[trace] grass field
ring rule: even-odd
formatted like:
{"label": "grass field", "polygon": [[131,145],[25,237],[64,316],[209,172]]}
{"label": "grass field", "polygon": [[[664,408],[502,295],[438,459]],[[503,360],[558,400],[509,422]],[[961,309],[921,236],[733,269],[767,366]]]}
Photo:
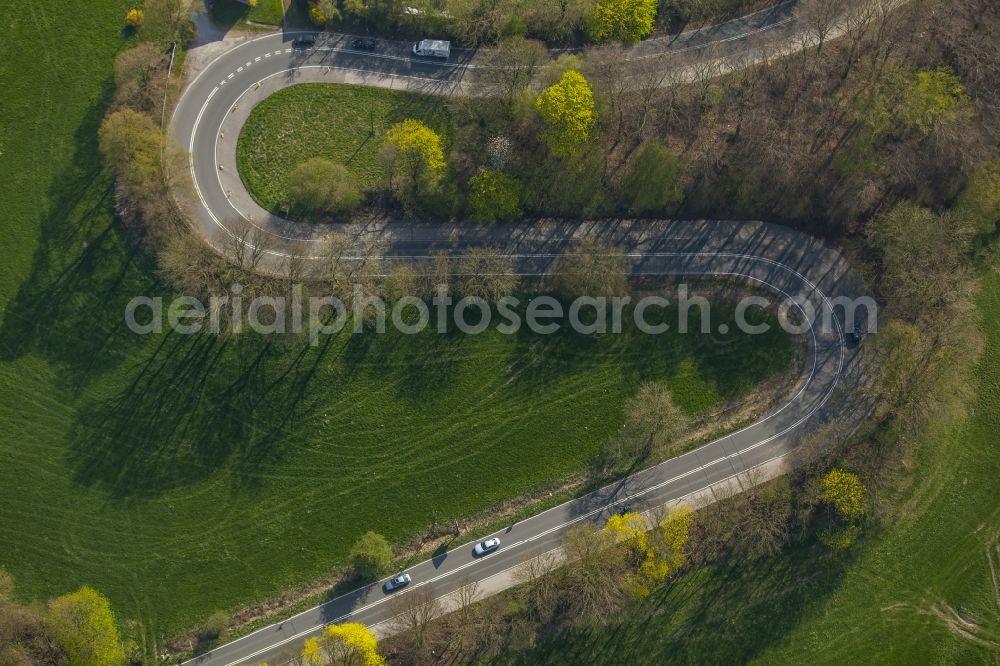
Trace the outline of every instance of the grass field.
{"label": "grass field", "polygon": [[384,185],[386,176],[379,154],[385,131],[393,124],[408,118],[419,119],[441,133],[447,145],[453,133],[453,121],[447,106],[440,98],[400,91],[348,85],[303,84],[284,89],[269,97],[256,107],[242,130],[237,149],[238,166],[245,186],[262,207],[273,210],[288,202],[287,187],[289,174],[298,164],[314,157],[323,157],[346,165],[357,178],[364,190]]}
{"label": "grass field", "polygon": [[[149,652],[159,637],[185,629],[218,608],[231,608],[331,572],[360,531],[376,528],[398,543],[438,520],[475,512],[580,468],[621,421],[621,405],[643,377],[668,381],[686,410],[697,411],[748,390],[758,381],[785,366],[793,350],[780,335],[717,346],[697,336],[575,338],[567,335],[538,339],[485,334],[479,337],[343,337],[303,352],[248,335],[230,340],[164,335],[141,338],[122,330],[124,306],[135,294],[166,295],[142,256],[130,251],[113,215],[111,180],[101,171],[94,139],[111,87],[113,57],[125,43],[118,32],[128,3],[70,1],[51,11],[43,5],[3,5],[0,15],[8,28],[7,57],[0,60],[5,92],[1,126],[18,129],[0,137],[0,195],[5,253],[0,289],[0,562],[15,575],[23,598],[41,600],[89,583],[109,595],[122,621],[136,621],[134,633]],[[37,34],[61,35],[39,52]]]}
{"label": "grass field", "polygon": [[284,13],[283,0],[257,0],[257,5],[251,8],[247,5],[236,0],[214,0],[211,5],[211,14],[213,21],[222,25],[229,26],[241,22],[248,22],[266,25],[281,26],[283,21]]}
{"label": "grass field", "polygon": [[820,544],[802,545],[778,556],[726,568],[705,569],[668,586],[622,622],[594,632],[576,632],[555,637],[533,651],[509,656],[504,663],[576,664],[755,663],[778,664],[995,664],[1000,656],[1000,593],[991,574],[991,563],[1000,575],[1000,505],[997,501],[997,480],[1000,476],[1000,312],[1000,275],[994,270],[985,281],[979,299],[979,314],[987,348],[973,379],[979,393],[964,415],[939,420],[922,441],[915,478],[900,516],[882,533],[868,537],[854,555],[836,557]]}

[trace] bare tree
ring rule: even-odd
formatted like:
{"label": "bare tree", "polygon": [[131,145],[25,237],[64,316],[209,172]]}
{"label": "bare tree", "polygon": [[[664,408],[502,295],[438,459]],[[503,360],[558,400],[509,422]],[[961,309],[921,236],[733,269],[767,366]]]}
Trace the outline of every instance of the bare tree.
{"label": "bare tree", "polygon": [[516,99],[521,92],[531,87],[537,73],[550,58],[543,43],[517,36],[503,39],[495,50],[490,51],[480,72],[480,80],[490,96],[502,99],[509,105]]}
{"label": "bare tree", "polygon": [[240,269],[252,272],[256,270],[262,258],[269,248],[269,240],[262,228],[241,216],[227,223],[221,232],[224,251],[225,256],[233,262]]}
{"label": "bare tree", "polygon": [[123,51],[115,59],[115,106],[129,106],[145,113],[159,112],[159,107],[162,102],[167,81],[166,72],[168,58],[163,49],[153,43],[143,42],[134,47]]}
{"label": "bare tree", "polygon": [[310,243],[300,240],[286,242],[282,247],[282,273],[289,287],[299,284],[307,280],[312,276],[313,268],[311,254],[313,249]]}
{"label": "bare tree", "polygon": [[452,274],[450,257],[445,251],[438,251],[432,258],[417,262],[414,267],[417,274],[415,285],[419,295],[426,297],[431,297],[440,289],[450,292],[452,288]]}
{"label": "bare tree", "polygon": [[664,385],[653,382],[644,382],[636,395],[625,404],[625,424],[623,428],[623,435],[630,454],[647,455],[671,442],[682,433],[690,422],[689,417],[674,403],[671,393]]}
{"label": "bare tree", "polygon": [[468,621],[472,613],[473,605],[480,599],[480,589],[479,582],[474,580],[468,579],[456,592],[457,607],[456,610],[457,617],[464,621]]}
{"label": "bare tree", "polygon": [[173,288],[182,293],[206,297],[219,283],[219,275],[221,259],[207,248],[201,240],[189,232],[170,237],[158,255],[160,271]]}
{"label": "bare tree", "polygon": [[815,41],[817,53],[821,51],[826,40],[835,27],[844,10],[844,3],[827,0],[801,0],[796,7],[796,16],[807,28],[805,34]]}
{"label": "bare tree", "polygon": [[459,261],[459,289],[462,294],[495,301],[513,292],[519,281],[510,258],[497,248],[491,247],[483,247],[470,249]]}
{"label": "bare tree", "polygon": [[441,615],[441,608],[440,603],[428,588],[424,587],[407,592],[390,602],[390,610],[393,614],[392,625],[395,630],[404,634],[403,640],[407,642],[413,655],[418,658],[423,655],[431,640],[431,622]]}
{"label": "bare tree", "polygon": [[326,280],[335,295],[345,299],[352,294],[354,285],[360,285],[364,291],[377,292],[378,275],[382,272],[383,256],[385,245],[379,234],[356,226],[351,226],[331,232],[319,246],[318,254],[320,258],[315,261],[318,278]]}
{"label": "bare tree", "polygon": [[551,615],[555,611],[559,582],[554,573],[558,567],[558,560],[554,552],[547,552],[531,558],[521,563],[514,572],[515,581],[528,583],[527,594],[535,619],[541,622],[547,621]]}
{"label": "bare tree", "polygon": [[624,560],[621,549],[615,547],[604,531],[591,524],[567,530],[563,546],[568,558],[576,562],[561,569],[559,589],[570,610],[568,614],[584,624],[599,623],[604,621],[623,605],[626,597],[620,584],[624,574]]}
{"label": "bare tree", "polygon": [[629,290],[628,279],[628,264],[624,253],[621,249],[594,239],[589,238],[571,246],[553,264],[551,271],[551,282],[554,289],[565,297],[583,296],[598,297],[625,296]]}

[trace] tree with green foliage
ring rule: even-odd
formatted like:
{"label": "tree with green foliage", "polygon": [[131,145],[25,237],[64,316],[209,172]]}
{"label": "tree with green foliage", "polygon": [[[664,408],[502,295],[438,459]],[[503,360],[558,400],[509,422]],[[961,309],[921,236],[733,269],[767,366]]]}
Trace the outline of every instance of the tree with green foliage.
{"label": "tree with green foliage", "polygon": [[217,638],[225,631],[229,624],[231,619],[229,615],[224,611],[216,611],[198,628],[197,633],[200,640],[212,640]]}
{"label": "tree with green foliage", "polygon": [[657,0],[601,0],[597,3],[590,27],[591,37],[598,41],[613,39],[628,43],[635,43],[652,32],[657,14]]}
{"label": "tree with green foliage", "polygon": [[624,201],[629,211],[637,213],[647,213],[660,212],[682,201],[683,195],[681,184],[682,167],[679,158],[660,142],[649,142],[640,150],[622,187]]}
{"label": "tree with green foliage", "polygon": [[968,98],[960,81],[949,68],[944,67],[932,70],[921,70],[908,74],[898,66],[890,65],[868,94],[855,98],[852,103],[856,119],[868,130],[872,139],[877,140],[896,129],[915,129],[922,134],[929,134],[937,124],[956,121],[968,113]]}
{"label": "tree with green foliage", "polygon": [[589,140],[597,119],[597,115],[593,93],[587,79],[577,70],[568,70],[563,73],[558,81],[545,89],[536,100],[535,105],[545,124],[542,136],[551,151],[555,154],[563,156],[573,155]]}
{"label": "tree with green foliage", "polygon": [[99,147],[106,161],[130,188],[140,189],[151,187],[151,180],[160,178],[162,172],[160,161],[162,142],[160,133],[152,118],[148,115],[128,108],[123,108],[105,117],[98,131]]}
{"label": "tree with green foliage", "polygon": [[881,252],[882,268],[879,291],[890,300],[889,307],[897,314],[913,320],[919,316],[924,308],[935,306],[953,296],[954,281],[960,274],[960,253],[966,242],[954,224],[955,218],[951,216],[938,216],[932,211],[904,201],[877,220],[868,232],[873,244]]}
{"label": "tree with green foliage", "polygon": [[946,66],[931,70],[921,70],[914,73],[900,89],[901,98],[897,113],[902,124],[916,128],[923,135],[929,134],[937,123],[955,120],[967,109],[968,98],[961,82],[951,69]]}
{"label": "tree with green foliage", "polygon": [[66,653],[69,666],[120,666],[125,663],[125,656],[110,603],[106,597],[90,587],[84,587],[77,591],[54,599],[49,604],[47,622],[55,641]]}
{"label": "tree with green foliage", "polygon": [[972,235],[984,235],[994,233],[1000,224],[1000,159],[981,165],[972,173],[966,186],[959,197],[955,207],[955,214],[961,227]]}
{"label": "tree with green foliage", "polygon": [[866,511],[865,495],[867,491],[864,485],[856,474],[840,469],[833,469],[823,477],[821,484],[822,486],[821,501],[833,506],[842,517],[849,519],[860,517]]}
{"label": "tree with green foliage", "polygon": [[909,393],[922,357],[923,342],[921,330],[914,325],[894,318],[882,325],[869,344],[872,360],[867,376],[871,386],[869,392],[873,397],[881,399],[888,405],[895,405]]}
{"label": "tree with green foliage", "polygon": [[301,655],[305,666],[385,666],[386,661],[378,652],[378,644],[375,635],[364,624],[356,623],[328,625],[320,635],[306,640]]}
{"label": "tree with green foliage", "polygon": [[356,209],[362,200],[354,175],[343,165],[318,157],[307,160],[296,167],[289,176],[288,190],[293,204],[309,211],[319,213],[346,213]]}
{"label": "tree with green foliage", "polygon": [[391,186],[396,175],[401,174],[405,182],[405,191],[410,195],[416,195],[439,184],[446,170],[442,137],[427,125],[417,119],[407,119],[390,127],[385,136],[382,157],[388,171]]}
{"label": "tree with green foliage", "polygon": [[873,85],[865,87],[868,92],[852,99],[851,106],[857,124],[855,136],[847,143],[836,159],[838,170],[843,173],[868,174],[877,172],[884,167],[879,148],[884,138],[891,135],[903,136],[909,133],[926,136],[937,130],[952,126],[970,117],[972,112],[963,85],[950,69],[945,67],[908,73],[900,66],[889,63]]}
{"label": "tree with green foliage", "polygon": [[393,557],[391,548],[385,537],[373,531],[368,531],[357,540],[350,552],[350,557],[355,573],[365,579],[375,579],[387,571],[392,563]]}
{"label": "tree with green foliage", "polygon": [[510,220],[517,217],[521,214],[522,187],[519,181],[511,175],[499,171],[485,170],[470,179],[469,184],[469,205],[473,219],[485,222],[493,222],[499,220]]}

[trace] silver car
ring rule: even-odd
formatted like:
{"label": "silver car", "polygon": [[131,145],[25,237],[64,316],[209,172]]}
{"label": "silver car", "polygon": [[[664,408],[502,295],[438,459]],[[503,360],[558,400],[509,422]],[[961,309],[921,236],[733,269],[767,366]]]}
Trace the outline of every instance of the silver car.
{"label": "silver car", "polygon": [[410,575],[406,573],[403,573],[385,582],[383,586],[384,591],[388,593],[400,588],[410,583],[411,579]]}
{"label": "silver car", "polygon": [[495,537],[483,541],[477,544],[474,548],[474,553],[476,556],[480,556],[497,549],[500,545],[500,539]]}

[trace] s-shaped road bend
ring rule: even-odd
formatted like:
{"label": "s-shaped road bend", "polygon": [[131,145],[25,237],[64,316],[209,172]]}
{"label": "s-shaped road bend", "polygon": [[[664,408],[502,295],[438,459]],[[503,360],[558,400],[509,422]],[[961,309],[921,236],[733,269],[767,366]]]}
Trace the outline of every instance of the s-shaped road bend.
{"label": "s-shaped road bend", "polygon": [[[832,419],[850,428],[864,418],[868,409],[855,390],[860,374],[860,349],[845,344],[856,300],[869,292],[841,255],[810,235],[762,222],[648,221],[560,221],[487,226],[440,223],[390,222],[378,229],[387,263],[404,262],[443,251],[455,256],[481,245],[500,246],[510,256],[519,275],[544,275],[557,255],[583,237],[598,237],[626,250],[633,275],[720,276],[742,280],[795,305],[808,350],[801,378],[786,401],[759,421],[677,457],[514,524],[493,535],[502,538],[502,549],[476,559],[471,542],[406,569],[414,581],[400,595],[424,587],[437,599],[472,581],[497,580],[524,560],[558,549],[566,530],[585,521],[600,522],[626,505],[632,510],[644,510],[688,498],[750,470],[780,467],[806,434]],[[276,34],[244,42],[211,62],[186,89],[173,115],[172,128],[180,144],[188,150],[198,199],[185,204],[207,242],[217,242],[227,223],[241,215],[270,235],[302,241],[320,240],[315,226],[296,225],[255,206],[233,168],[219,170],[221,152],[234,161],[236,136],[254,98],[249,91],[270,90],[261,81],[279,81],[278,88],[311,79],[400,87],[444,94],[468,91],[466,78],[475,66],[474,53],[458,52],[458,61],[445,65],[412,61],[403,45],[389,44],[382,53],[368,54],[345,48],[347,36],[320,37],[316,50],[300,53],[291,47],[292,34]],[[216,648],[184,663],[211,666],[276,662],[329,623],[349,621],[376,625],[392,618],[392,606],[379,581]],[[789,30],[795,24],[788,3],[691,36],[641,48],[644,58],[651,48],[697,51],[707,44],[728,49],[747,48],[760,33]],[[863,312],[859,316],[874,330],[875,322]]]}

